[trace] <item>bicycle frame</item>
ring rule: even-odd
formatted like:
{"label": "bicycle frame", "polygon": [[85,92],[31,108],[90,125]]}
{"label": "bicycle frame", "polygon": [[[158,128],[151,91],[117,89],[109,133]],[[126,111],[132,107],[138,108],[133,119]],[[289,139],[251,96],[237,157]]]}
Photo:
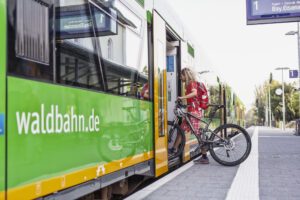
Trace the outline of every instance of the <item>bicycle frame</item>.
{"label": "bicycle frame", "polygon": [[[216,113],[219,109],[223,108],[223,105],[209,105],[213,107],[213,106],[217,108],[211,111],[213,112],[210,113],[209,120],[207,121],[202,120],[201,117],[199,117],[194,114],[187,112],[182,112],[185,113],[181,116],[178,116],[176,113],[172,125],[179,124],[179,117],[180,117],[184,118],[187,122],[189,127],[190,127],[192,134],[194,134],[196,137],[200,146],[200,147],[206,144],[210,144],[215,142],[208,140],[210,139],[203,140],[199,135],[195,134],[196,132],[194,127],[191,122],[190,117],[194,118],[205,124],[205,128],[200,130],[203,131],[203,134],[209,131],[212,134],[219,138],[223,141],[225,141],[224,139],[215,134],[214,133],[214,132],[209,129],[209,127]],[[186,107],[181,104],[178,104],[179,108],[181,109]],[[172,136],[169,136],[169,140],[170,140]],[[210,137],[211,139],[211,136]]]}
{"label": "bicycle frame", "polygon": [[[209,104],[213,108],[207,120],[205,121],[195,114],[187,112],[183,110],[187,106],[182,105],[180,101],[177,101],[174,110],[175,117],[171,125],[171,128],[169,132],[169,142],[174,140],[170,140],[175,130],[178,129],[179,133],[184,137],[180,144],[180,151],[178,151],[173,155],[171,152],[170,156],[173,157],[181,155],[185,146],[186,142],[185,134],[178,125],[180,118],[185,119],[192,132],[196,137],[198,142],[196,149],[193,149],[193,152],[200,153],[205,153],[209,151],[214,159],[219,163],[223,165],[230,166],[234,166],[244,161],[248,156],[250,152],[251,148],[251,139],[249,135],[246,130],[239,126],[234,124],[222,124],[212,131],[209,127],[215,116],[217,111],[225,107],[223,105],[219,105]],[[246,147],[245,151],[242,156],[236,159],[234,151],[236,147],[234,141],[231,141],[235,138],[240,134],[244,136],[245,140]],[[199,128],[200,134],[196,134],[196,130],[191,121],[191,118],[194,118],[205,124],[205,128]],[[220,150],[225,154],[220,156],[219,157],[218,152],[220,148],[224,148]],[[227,129],[230,129],[230,134],[227,138]],[[241,152],[238,149],[241,147],[237,147],[237,152]],[[230,154],[231,151],[233,154],[233,158]],[[223,157],[229,158],[224,160]],[[179,150],[179,146],[175,147]],[[211,135],[207,135],[208,132]]]}
{"label": "bicycle frame", "polygon": [[185,116],[184,117],[187,122],[188,122],[189,126],[194,134],[195,134],[195,129],[192,124],[189,118],[189,116],[190,116],[197,119],[201,122],[205,124],[205,128],[202,130],[207,131],[216,113],[220,108],[215,109],[217,110],[212,111],[212,112],[209,118],[208,122],[207,122],[203,120],[199,117],[191,113],[187,112]]}
{"label": "bicycle frame", "polygon": [[[189,126],[192,131],[192,132],[196,137],[200,145],[200,143],[202,143],[206,144],[209,143],[213,143],[213,141],[206,140],[202,140],[202,138],[197,135],[195,129],[192,124],[189,117],[192,117],[197,119],[201,122],[205,124],[205,128],[201,130],[203,131],[202,135],[203,134],[208,131],[215,135],[213,132],[214,131],[209,130],[209,127],[213,119],[213,118],[218,110],[222,108],[223,107],[217,107],[217,109],[213,110],[209,117],[209,118],[208,122],[207,122],[203,120],[199,117],[191,113],[187,112],[184,116],[184,118],[187,122]],[[225,140],[217,135],[216,136],[222,140]]]}

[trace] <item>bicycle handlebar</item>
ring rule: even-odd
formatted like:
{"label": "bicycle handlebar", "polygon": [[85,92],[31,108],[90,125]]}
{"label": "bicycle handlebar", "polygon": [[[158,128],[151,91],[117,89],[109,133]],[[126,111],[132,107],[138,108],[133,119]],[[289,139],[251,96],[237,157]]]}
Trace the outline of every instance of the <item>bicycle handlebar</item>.
{"label": "bicycle handlebar", "polygon": [[213,104],[208,104],[209,107],[216,107],[218,108],[216,109],[225,108],[225,105]]}
{"label": "bicycle handlebar", "polygon": [[[208,104],[208,107],[216,107],[218,109],[225,108],[225,105],[215,104]],[[182,103],[182,100],[181,99],[177,99],[175,102],[177,105],[184,106]]]}

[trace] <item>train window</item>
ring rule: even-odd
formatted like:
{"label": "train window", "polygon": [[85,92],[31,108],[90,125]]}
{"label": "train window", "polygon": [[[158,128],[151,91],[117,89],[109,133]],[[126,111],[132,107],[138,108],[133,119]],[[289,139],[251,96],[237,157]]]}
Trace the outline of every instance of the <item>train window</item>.
{"label": "train window", "polygon": [[113,57],[113,43],[112,39],[109,39],[108,42],[107,46],[108,45],[107,49],[108,47],[108,59],[112,59]]}
{"label": "train window", "polygon": [[122,14],[122,15],[126,16],[126,21],[132,24],[131,25],[127,27],[137,34],[140,35],[142,31],[142,21],[140,17],[139,17],[127,7],[124,3],[120,1],[116,1],[115,4],[117,5],[118,9]]}
{"label": "train window", "polygon": [[53,39],[52,20],[53,16],[52,12],[53,6],[52,0],[12,0],[8,7],[8,29],[10,37],[8,41],[9,47],[9,73],[33,78],[50,80],[53,78],[52,45]]}
{"label": "train window", "polygon": [[146,96],[142,96],[147,88],[148,76],[144,71],[144,67],[138,67],[139,56],[138,49],[134,56],[135,60],[135,64],[128,66],[128,57],[132,58],[133,52],[129,51],[130,47],[138,44],[139,48],[143,42],[142,38],[137,38],[134,45],[131,42],[126,36],[131,29],[127,28],[135,25],[109,3],[110,1],[103,2],[83,1],[77,1],[76,5],[68,3],[70,1],[60,1],[59,5],[56,9],[56,27],[57,49],[56,53],[57,59],[57,77],[59,82],[65,84],[69,84],[81,87],[93,88],[118,95],[147,99]]}
{"label": "train window", "polygon": [[[27,59],[43,63],[49,65],[49,33],[48,28],[49,20],[48,15],[49,9],[47,5],[33,0],[27,1],[18,1],[17,6],[17,12],[16,16],[17,20],[17,24],[16,28],[17,33],[16,38],[16,52],[17,56]],[[31,12],[33,8],[36,12]]]}
{"label": "train window", "polygon": [[[102,12],[106,14],[106,20],[115,26],[117,31],[110,34],[97,34],[101,53],[100,57],[106,84],[107,92],[124,96],[130,96],[135,98],[148,99],[147,95],[145,96],[148,86],[148,74],[144,70],[145,66],[138,64],[140,59],[140,48],[143,41],[137,34],[135,38],[130,37],[132,32],[132,28],[136,28],[136,26],[133,22],[126,18],[127,17],[116,8],[100,6],[95,4],[91,4],[93,7],[93,16],[96,16],[96,12]],[[107,48],[107,44],[109,44],[109,48]]]}
{"label": "train window", "polygon": [[60,1],[56,9],[56,36],[57,40],[56,43],[57,81],[60,83],[75,86],[100,90],[104,90],[99,63],[98,54],[96,47],[95,40],[89,7],[85,0],[73,1],[67,1]]}

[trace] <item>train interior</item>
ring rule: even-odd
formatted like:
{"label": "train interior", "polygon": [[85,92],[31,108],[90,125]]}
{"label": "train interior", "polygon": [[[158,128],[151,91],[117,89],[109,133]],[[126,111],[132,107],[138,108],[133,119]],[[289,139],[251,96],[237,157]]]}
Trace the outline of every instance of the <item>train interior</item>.
{"label": "train interior", "polygon": [[[167,89],[166,93],[167,95],[167,111],[168,129],[168,133],[170,129],[170,125],[174,119],[174,114],[175,102],[177,97],[181,95],[180,73],[181,67],[181,54],[180,56],[181,50],[180,46],[181,44],[180,39],[167,28],[166,39],[166,63],[167,81],[166,79]],[[173,135],[168,135],[168,149],[169,167],[172,167],[176,163],[181,162],[181,158],[177,158],[173,156],[172,148],[174,147],[177,136],[176,131]]]}
{"label": "train interior", "polygon": [[180,73],[181,69],[185,67],[182,60],[183,60],[184,53],[182,53],[185,43],[179,38],[176,35],[171,29],[167,27],[166,32],[166,66],[167,78],[166,82],[167,88],[166,95],[167,93],[167,109],[168,131],[168,161],[169,169],[176,165],[187,161],[192,157],[196,156],[199,152],[197,150],[197,144],[195,138],[189,134],[185,134],[186,141],[182,154],[177,154],[173,152],[175,146],[179,149],[181,149],[179,141],[176,145],[177,135],[177,130],[170,131],[175,116],[174,111],[175,106],[176,106],[175,102],[178,96],[182,96],[184,91],[182,84],[180,80]]}

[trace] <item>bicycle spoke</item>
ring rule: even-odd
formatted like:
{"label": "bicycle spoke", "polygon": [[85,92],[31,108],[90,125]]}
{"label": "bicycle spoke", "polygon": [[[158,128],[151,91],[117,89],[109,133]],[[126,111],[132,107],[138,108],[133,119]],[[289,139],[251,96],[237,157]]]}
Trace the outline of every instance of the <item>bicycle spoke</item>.
{"label": "bicycle spoke", "polygon": [[[238,133],[236,133],[228,135],[228,139],[232,142],[234,143],[232,149],[226,149],[226,145],[218,143],[219,142],[221,137],[218,134],[217,140],[214,140],[213,148],[216,155],[221,159],[227,162],[234,162],[238,160],[242,159],[247,150],[247,140],[244,134],[240,132]],[[231,143],[227,144],[230,145],[230,144]]]}
{"label": "bicycle spoke", "polygon": [[[245,153],[238,150],[226,150],[224,147],[224,150],[223,148],[221,152],[219,148],[218,151],[215,152],[216,154],[225,158],[226,158],[227,161],[229,158],[234,158],[235,159],[230,159],[231,160],[235,160],[240,159],[243,155]],[[229,157],[228,156],[229,154]]]}

